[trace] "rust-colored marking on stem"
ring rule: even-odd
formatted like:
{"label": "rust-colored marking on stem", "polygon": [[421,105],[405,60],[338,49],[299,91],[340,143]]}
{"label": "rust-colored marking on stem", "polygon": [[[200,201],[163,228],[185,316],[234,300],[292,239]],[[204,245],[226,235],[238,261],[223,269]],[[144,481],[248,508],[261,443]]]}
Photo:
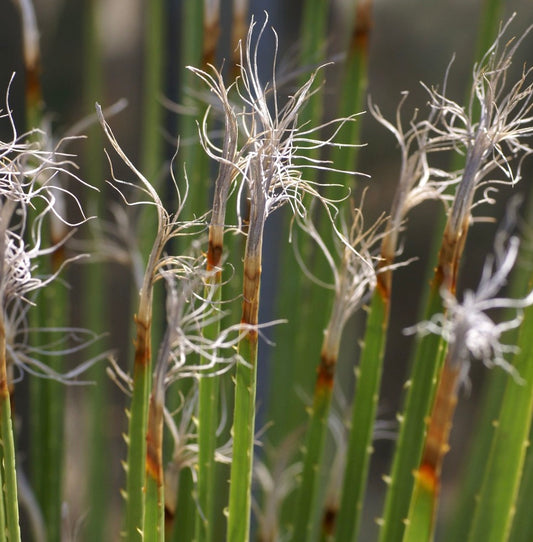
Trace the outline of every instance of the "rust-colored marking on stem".
{"label": "rust-colored marking on stem", "polygon": [[420,485],[424,487],[427,491],[433,494],[437,493],[439,481],[436,473],[433,467],[426,464],[422,464],[420,468],[416,473],[416,477]]}
{"label": "rust-colored marking on stem", "polygon": [[207,261],[207,271],[211,271],[215,269],[220,266],[220,262],[222,257],[223,250],[223,246],[220,244],[216,244],[210,239],[208,244]]}
{"label": "rust-colored marking on stem", "polygon": [[0,363],[0,398],[9,398],[10,396],[8,382],[7,370],[6,347],[6,342],[5,331],[3,321],[0,324],[0,354],[1,358]]}
{"label": "rust-colored marking on stem", "polygon": [[452,424],[452,420],[457,402],[457,385],[460,368],[446,363],[442,369],[434,403],[428,425],[423,454],[420,467],[415,474],[419,484],[435,497],[435,503],[440,486],[440,481],[443,459],[449,448],[448,440]]}
{"label": "rust-colored marking on stem", "polygon": [[[247,258],[244,264],[243,302],[242,323],[250,325],[257,325],[258,321],[259,297],[261,270],[259,258]],[[249,331],[249,336],[257,335],[256,331]]]}
{"label": "rust-colored marking on stem", "polygon": [[337,357],[332,356],[325,352],[321,352],[320,363],[317,369],[316,391],[325,390],[333,390],[335,371],[337,361]]}
{"label": "rust-colored marking on stem", "polygon": [[443,285],[454,295],[456,288],[459,264],[465,245],[468,228],[468,220],[466,220],[461,229],[457,232],[450,232],[448,226],[444,231],[442,244],[439,253],[438,265],[435,274],[435,286]]}
{"label": "rust-colored marking on stem", "polygon": [[352,35],[350,47],[351,51],[359,51],[366,55],[368,51],[369,36],[373,26],[372,15],[372,0],[360,0],[357,5],[356,10],[356,23]]}
{"label": "rust-colored marking on stem", "polygon": [[389,303],[392,289],[392,271],[390,268],[394,262],[394,256],[390,256],[383,251],[381,253],[376,272],[377,276],[376,275],[377,282],[376,287],[385,303]]}
{"label": "rust-colored marking on stem", "polygon": [[134,319],[136,324],[137,334],[134,343],[135,350],[134,367],[144,367],[149,365],[151,357],[151,348],[150,331],[151,323],[142,321],[135,314]]}
{"label": "rust-colored marking on stem", "polygon": [[38,65],[33,65],[29,66],[26,66],[26,101],[28,106],[33,109],[41,108],[42,99],[42,95],[40,77],[40,70]]}
{"label": "rust-colored marking on stem", "polygon": [[210,64],[215,65],[216,51],[220,34],[220,27],[218,19],[204,25],[204,33],[203,56],[203,65],[206,66]]}
{"label": "rust-colored marking on stem", "polygon": [[330,505],[327,505],[324,511],[322,522],[322,534],[329,537],[333,535],[335,530],[336,523],[338,510],[337,508]]}
{"label": "rust-colored marking on stem", "polygon": [[146,474],[155,480],[158,486],[163,486],[162,447],[162,437],[163,415],[161,405],[157,404],[152,395],[150,399],[149,418],[146,440],[147,442],[146,465]]}

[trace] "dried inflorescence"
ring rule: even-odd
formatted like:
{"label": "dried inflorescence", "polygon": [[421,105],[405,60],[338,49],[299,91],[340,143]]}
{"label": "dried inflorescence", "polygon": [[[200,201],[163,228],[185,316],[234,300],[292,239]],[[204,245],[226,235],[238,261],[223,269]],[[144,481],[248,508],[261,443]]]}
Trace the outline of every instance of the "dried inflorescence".
{"label": "dried inflorescence", "polygon": [[66,374],[58,374],[37,358],[79,351],[95,341],[97,337],[88,331],[74,328],[31,330],[41,333],[47,343],[38,347],[29,344],[28,335],[27,313],[37,292],[55,280],[66,264],[78,258],[61,259],[61,264],[48,276],[39,267],[39,261],[61,248],[72,232],[67,233],[50,246],[46,246],[43,233],[43,224],[49,220],[54,223],[60,222],[65,230],[74,224],[66,217],[65,200],[70,199],[79,212],[78,225],[87,220],[77,196],[65,188],[64,177],[90,187],[72,172],[77,167],[72,160],[72,156],[61,151],[64,140],[53,146],[46,134],[38,130],[18,135],[9,104],[9,92],[8,88],[5,111],[0,111],[0,119],[6,119],[11,129],[11,139],[0,142],[0,301],[1,323],[6,340],[7,363],[13,365],[20,371],[68,382],[79,376],[93,360]]}
{"label": "dried inflorescence", "polygon": [[440,335],[448,342],[447,364],[451,367],[459,367],[461,374],[459,381],[466,382],[470,364],[473,359],[482,361],[486,366],[499,366],[519,378],[513,367],[505,358],[507,354],[516,352],[516,345],[501,343],[503,334],[507,331],[519,327],[522,320],[520,313],[511,319],[497,323],[488,314],[491,310],[507,308],[518,311],[533,304],[533,292],[521,299],[496,297],[505,284],[518,256],[519,242],[517,237],[509,237],[509,233],[505,227],[496,236],[494,255],[487,258],[477,289],[465,291],[461,302],[445,288],[441,290],[447,314],[437,314],[430,320],[408,329],[406,333],[418,332],[423,334],[432,333]]}

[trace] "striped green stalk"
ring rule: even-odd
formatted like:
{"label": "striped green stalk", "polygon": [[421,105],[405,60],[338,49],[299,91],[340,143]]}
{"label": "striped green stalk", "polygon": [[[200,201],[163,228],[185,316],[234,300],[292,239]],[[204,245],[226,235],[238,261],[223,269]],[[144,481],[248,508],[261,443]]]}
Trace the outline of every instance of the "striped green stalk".
{"label": "striped green stalk", "polygon": [[[533,539],[533,516],[531,513],[531,496],[533,492],[533,448],[529,445],[526,455],[524,467],[520,484],[520,488],[516,505],[516,511],[513,520],[512,528],[510,533],[509,540],[513,542],[528,542]],[[529,442],[533,440],[533,426],[530,431]]]}
{"label": "striped green stalk", "polygon": [[403,542],[424,542],[433,540],[439,493],[443,458],[448,449],[449,433],[451,429],[453,416],[457,402],[457,393],[461,364],[447,358],[441,372],[435,399],[429,419],[425,439],[424,450],[420,466],[414,474],[415,483],[403,538]]}
{"label": "striped green stalk", "polygon": [[[10,396],[7,384],[7,379],[5,369],[5,336],[0,337],[0,347],[3,351],[3,360],[1,364],[0,372],[3,384],[0,390],[0,408],[1,412],[0,423],[0,434],[2,441],[3,475],[5,501],[1,504],[5,505],[5,516],[7,531],[7,536],[10,542],[14,542],[21,541],[21,535],[19,521],[19,508],[17,490],[17,484],[15,458],[15,449],[10,401]],[[5,533],[0,533],[0,537]]]}
{"label": "striped green stalk", "polygon": [[[251,491],[254,435],[257,364],[258,331],[250,327],[238,342],[238,361],[235,378],[235,399],[232,435],[233,443],[228,517],[227,540],[234,542],[248,542],[249,538],[251,506]],[[242,323],[246,326],[256,326],[258,322],[263,232],[265,217],[266,195],[258,192],[252,202],[250,217],[250,225],[246,244],[243,273],[243,300]]]}
{"label": "striped green stalk", "polygon": [[[109,492],[101,480],[109,478],[110,472],[110,463],[105,451],[110,445],[110,441],[106,438],[107,428],[104,421],[108,412],[108,380],[105,363],[98,363],[90,370],[89,378],[97,383],[88,390],[90,450],[87,497],[88,509],[84,537],[87,542],[104,539],[108,524]],[[85,94],[84,99],[87,111],[93,111],[95,101],[102,95],[102,57],[97,25],[97,2],[93,0],[84,0],[84,88]],[[84,324],[89,329],[97,331],[107,328],[108,322],[102,322],[102,315],[106,314],[101,293],[106,278],[102,264],[93,264],[80,267],[86,294],[84,298]],[[84,164],[85,178],[92,186],[101,187],[104,176],[102,156],[103,141],[98,125],[89,129]],[[99,191],[93,195],[92,203],[98,217],[103,217],[104,195]],[[91,355],[98,355],[101,345],[90,350]]]}
{"label": "striped green stalk", "polygon": [[140,313],[136,318],[136,326],[135,353],[133,371],[133,390],[130,408],[128,412],[128,433],[127,440],[128,450],[126,468],[126,506],[124,539],[128,541],[142,540],[141,534],[144,518],[144,498],[145,476],[146,441],[148,400],[151,377],[151,342],[150,335],[151,313],[151,303],[150,311],[141,317]]}
{"label": "striped green stalk", "polygon": [[297,501],[296,516],[293,528],[292,538],[293,542],[314,540],[318,523],[320,519],[320,491],[321,469],[327,432],[328,420],[333,392],[335,373],[342,334],[347,315],[343,311],[343,303],[336,300],[325,334],[320,356],[320,363],[318,367],[313,402],[310,413],[310,419],[303,451],[303,467]]}
{"label": "striped green stalk", "polygon": [[192,542],[194,539],[195,519],[197,512],[197,507],[195,501],[195,492],[196,490],[192,475],[191,469],[187,468],[181,468],[179,475],[177,507],[174,512],[171,524],[172,530],[170,540],[173,542]]}
{"label": "striped green stalk", "polygon": [[143,529],[143,542],[165,542],[165,517],[163,459],[163,428],[164,422],[163,418],[164,404],[164,384],[161,379],[164,375],[164,369],[166,362],[163,366],[163,374],[158,378],[154,378],[154,386],[150,399],[148,418],[148,426],[146,438],[146,478],[145,501],[145,511]]}
{"label": "striped green stalk", "polygon": [[239,353],[243,361],[238,364],[235,379],[235,400],[233,430],[233,449],[230,482],[229,513],[228,519],[227,540],[238,542],[248,542],[249,538],[251,505],[251,491],[255,413],[256,380],[257,374],[257,336],[255,331],[249,331],[246,336],[239,343]]}
{"label": "striped green stalk", "polygon": [[[314,539],[316,527],[320,518],[318,512],[320,489],[320,466],[323,461],[323,455],[327,426],[327,421],[332,397],[334,369],[336,362],[327,350],[325,338],[321,356],[324,364],[324,359],[328,359],[331,363],[330,379],[325,379],[320,371],[317,379],[309,429],[304,452],[304,464],[293,536],[295,541],[306,532],[308,541]],[[354,20],[346,26],[354,38],[341,48],[347,49],[340,104],[338,113],[341,118],[347,118],[360,108],[366,83],[366,44],[368,37],[370,12],[364,12],[361,8],[365,3],[359,2],[357,6],[353,5],[346,17]],[[352,171],[355,162],[357,149],[352,146],[333,146],[330,158],[335,168]],[[348,122],[339,127],[338,140],[352,144],[358,142],[360,123]],[[311,306],[323,306],[326,292],[314,290],[306,297]],[[339,174],[334,172],[328,172],[327,183],[338,183],[345,184],[345,178],[338,180]],[[334,522],[335,511],[327,509],[328,519],[322,528],[331,529]],[[331,227],[322,215],[319,230],[325,230]],[[324,32],[323,21],[316,21],[310,25],[318,24],[318,30]],[[322,325],[321,316],[313,318],[317,327]],[[320,277],[323,273],[323,269],[316,268],[314,272]],[[317,121],[320,110],[318,107],[310,113],[316,115]],[[316,55],[320,53],[320,49],[307,53]],[[331,321],[327,330],[333,329]],[[322,231],[324,237],[330,233]],[[299,311],[302,307],[295,304]],[[315,314],[309,310],[309,315]],[[307,359],[305,354],[301,359]],[[304,26],[307,24],[304,17]],[[324,13],[319,12],[318,17]],[[339,345],[334,349],[338,351]]]}
{"label": "striped green stalk", "polygon": [[2,203],[2,214],[0,222],[0,298],[1,302],[0,313],[0,435],[2,464],[0,468],[1,478],[3,483],[0,500],[0,505],[5,511],[5,532],[2,524],[2,533],[11,542],[17,542],[21,540],[19,521],[19,509],[16,472],[14,431],[11,410],[11,404],[10,381],[8,367],[5,318],[5,313],[7,301],[5,287],[7,279],[5,278],[7,243],[7,229],[15,211],[15,204],[11,199]]}
{"label": "striped green stalk", "polygon": [[514,360],[514,367],[520,376],[520,383],[513,378],[508,378],[498,420],[495,429],[483,482],[477,501],[471,530],[468,537],[468,542],[503,542],[509,540],[510,532],[522,475],[526,452],[529,442],[533,409],[533,365],[531,361],[533,354],[533,337],[530,331],[533,324],[533,307],[527,307],[524,312],[524,317],[517,345],[520,349]]}
{"label": "striped green stalk", "polygon": [[[413,473],[419,464],[423,449],[426,419],[432,400],[436,377],[442,363],[444,350],[441,338],[435,335],[426,335],[419,340],[409,380],[406,384],[407,392],[404,411],[399,417],[400,429],[390,477],[385,478],[388,485],[383,518],[379,520],[381,526],[379,538],[379,542],[401,542],[404,530],[404,519],[408,516],[409,500],[414,484]],[[429,320],[433,315],[444,312],[440,293],[441,281],[436,280],[432,283],[425,320]]]}
{"label": "striped green stalk", "polygon": [[358,530],[367,480],[375,421],[385,346],[390,302],[390,290],[381,287],[379,282],[374,292],[367,316],[364,344],[358,369],[356,389],[352,412],[350,435],[348,443],[346,468],[344,476],[339,510],[334,531],[336,542],[353,540]]}
{"label": "striped green stalk", "polygon": [[[197,503],[198,511],[196,515],[195,542],[209,542],[213,540],[215,487],[215,455],[217,436],[219,405],[219,384],[218,377],[207,374],[201,377],[199,383],[198,444],[199,448],[198,463]],[[220,329],[220,320],[207,326],[203,335],[208,339],[216,339]],[[221,279],[218,273],[211,286],[217,289],[212,299],[216,303],[221,300]],[[202,363],[208,363],[208,360],[203,360]]]}
{"label": "striped green stalk", "polygon": [[465,464],[461,467],[461,474],[458,478],[459,488],[454,504],[454,510],[448,528],[444,529],[444,534],[450,540],[466,540],[475,510],[476,504],[476,497],[479,492],[483,479],[487,463],[490,447],[494,434],[495,424],[499,414],[505,386],[508,375],[502,371],[494,370],[487,375],[480,403],[479,415],[476,421],[476,427]]}
{"label": "striped green stalk", "polygon": [[[201,377],[199,383],[198,442],[199,449],[197,495],[199,512],[196,516],[195,542],[209,542],[213,539],[215,486],[215,455],[217,435],[219,406],[219,378],[212,375],[207,374]],[[223,227],[210,227],[210,239],[207,260],[207,271],[213,275],[207,277],[205,293],[206,298],[211,298],[215,304],[220,304],[222,297],[222,279],[220,267],[221,261]],[[220,332],[220,320],[217,319],[204,327],[204,338],[216,340]],[[210,360],[201,358],[201,364],[208,364]],[[214,293],[210,290],[214,288]]]}
{"label": "striped green stalk", "polygon": [[[26,130],[30,130],[41,126],[43,111],[43,101],[40,74],[40,49],[36,40],[38,34],[35,15],[32,3],[19,0],[18,4],[21,15],[21,22],[26,79],[25,98],[26,124]],[[31,479],[36,498],[41,506],[45,503],[46,487],[46,454],[42,452],[47,448],[48,439],[46,417],[43,407],[45,400],[45,393],[43,382],[35,378],[30,380],[30,402],[33,415],[30,422],[31,446]],[[31,327],[38,328],[43,325],[39,308],[30,312]]]}
{"label": "striped green stalk", "polygon": [[182,3],[181,36],[180,84],[184,94],[179,97],[181,103],[188,109],[187,113],[180,116],[178,126],[178,133],[180,138],[179,167],[178,175],[182,176],[183,165],[186,169],[190,188],[185,218],[203,214],[207,208],[209,191],[208,160],[199,143],[197,123],[199,99],[193,94],[198,92],[199,88],[198,79],[185,67],[189,66],[204,67],[204,2],[196,0],[186,0]]}
{"label": "striped green stalk", "polygon": [[[45,447],[41,450],[44,472],[43,489],[41,504],[47,528],[47,535],[50,542],[59,542],[61,538],[61,511],[63,500],[62,494],[64,458],[64,434],[65,388],[63,383],[48,379],[40,382],[42,389],[42,402],[40,406],[40,416],[44,418],[46,437]],[[40,313],[41,325],[50,328],[65,326],[65,318],[69,311],[69,301],[66,286],[59,281],[55,281],[41,291],[37,303],[37,309]],[[64,360],[62,356],[55,355],[48,358],[47,365],[59,374],[64,371]]]}
{"label": "striped green stalk", "polygon": [[[199,379],[198,442],[199,449],[197,495],[199,512],[196,516],[195,542],[209,542],[213,540],[214,528],[215,470],[216,466],[215,455],[217,435],[219,406],[219,378],[208,374]],[[205,293],[206,298],[211,298],[215,304],[219,304],[222,298],[222,277],[220,267],[221,263],[223,227],[212,225],[210,229],[210,239],[207,257],[207,272],[213,274],[207,278]],[[204,328],[204,338],[216,340],[220,332],[220,320],[216,319]],[[201,363],[208,364],[210,360],[202,358]],[[214,293],[210,290],[214,288]]]}
{"label": "striped green stalk", "polygon": [[[368,80],[368,50],[372,20],[372,0],[357,0],[357,2],[351,2],[349,8],[351,12],[346,13],[345,18],[353,21],[348,27],[350,34],[348,41],[342,50],[346,52],[346,59],[342,65],[344,69],[340,92],[339,107],[337,114],[339,118],[346,118],[365,109],[365,96]],[[359,148],[353,146],[333,146],[330,158],[335,168],[344,171],[352,171],[355,167]],[[337,140],[353,144],[359,143],[361,126],[361,121],[344,123],[340,128]],[[333,173],[330,177],[329,182],[340,182],[344,184],[344,179],[335,179],[340,175]]]}
{"label": "striped green stalk", "polygon": [[[224,138],[218,174],[214,184],[214,189],[206,264],[206,273],[205,299],[211,299],[218,310],[222,299],[222,257],[224,249],[224,231],[226,220],[228,198],[235,172],[234,162],[236,158],[238,141],[238,124],[236,115],[228,97],[228,91],[225,87],[221,74],[214,70],[214,76],[200,70],[192,69],[207,84],[220,100],[224,113]],[[196,517],[196,542],[208,542],[212,539],[214,526],[215,460],[216,436],[218,425],[218,405],[220,378],[207,373],[199,382],[198,443],[199,448],[198,471],[198,513]],[[206,324],[203,330],[204,336],[207,340],[216,341],[220,333],[220,318]],[[210,359],[201,357],[200,365],[210,364]]]}
{"label": "striped green stalk", "polygon": [[[3,467],[0,471],[3,484],[2,498],[0,501],[2,526],[0,530],[0,540],[6,540],[6,535],[10,542],[16,542],[21,540],[19,521],[19,506],[18,501],[15,456],[15,449],[11,411],[11,400],[8,385],[6,358],[6,340],[3,320],[0,324],[0,356],[0,436],[2,443],[2,453]],[[6,528],[4,531],[4,519]]]}
{"label": "striped green stalk", "polygon": [[[6,533],[7,525],[6,520],[5,499],[3,490],[0,494],[0,542],[7,542],[7,531]],[[0,469],[0,484],[2,484],[2,488],[4,485],[4,469]]]}
{"label": "striped green stalk", "polygon": [[[451,540],[465,540],[472,517],[475,504],[475,496],[479,490],[485,467],[485,463],[488,452],[488,446],[493,434],[493,422],[499,410],[499,406],[503,392],[502,381],[506,376],[498,371],[492,371],[487,377],[478,423],[474,441],[471,447],[468,464],[465,465],[464,476],[460,476],[461,491],[458,491],[455,503],[455,512],[449,528],[445,530],[447,536]],[[491,45],[495,38],[502,20],[503,4],[502,0],[484,0],[480,9],[480,25],[478,32],[475,59],[477,62]],[[442,236],[443,223],[436,228],[432,253],[436,253]],[[452,171],[464,167],[464,157],[455,153],[452,160]],[[473,118],[478,118],[480,111],[479,103],[475,101],[473,105]],[[470,93],[468,88],[464,102],[468,103]],[[428,275],[433,271],[429,268]]]}
{"label": "striped green stalk", "polygon": [[[152,185],[159,191],[164,179],[161,168],[164,161],[163,152],[164,137],[163,136],[164,112],[161,102],[161,97],[164,93],[165,80],[166,40],[166,28],[165,5],[164,0],[152,0],[145,4],[144,78],[143,83],[143,128],[141,132],[141,162],[144,175],[150,180]],[[157,228],[157,218],[151,206],[147,206],[141,213],[140,219],[137,225],[137,235],[141,254],[148,254],[151,249],[153,241]],[[164,332],[165,320],[163,311],[157,311],[153,313],[152,330],[152,340],[154,344],[159,344]],[[154,302],[155,306],[162,306],[164,302],[163,289],[156,288],[154,292],[155,298]]]}
{"label": "striped green stalk", "polygon": [[[308,359],[314,359],[321,346],[322,331],[326,323],[324,316],[330,301],[327,293],[323,293],[325,311],[313,311],[309,296],[311,287],[301,274],[285,272],[298,266],[294,256],[294,249],[287,244],[280,254],[280,276],[285,277],[280,283],[280,289],[277,298],[277,315],[288,320],[288,325],[279,327],[276,331],[277,357],[282,361],[273,366],[269,402],[269,419],[274,422],[268,433],[269,439],[274,446],[281,443],[287,434],[306,421],[300,398],[294,391],[294,381],[304,390],[312,390],[315,375],[309,369]],[[308,74],[316,69],[324,60],[329,2],[325,0],[309,0],[305,2],[300,29],[300,63],[304,70],[300,85],[308,79]],[[322,103],[323,96],[320,91],[310,96],[308,104],[300,116],[301,124],[307,123],[308,126],[319,126],[322,121],[323,108]],[[295,335],[291,328],[302,319],[306,319],[308,333]],[[307,262],[311,259],[312,243],[307,241],[302,248],[302,259]],[[309,153],[316,159],[316,150]],[[285,217],[288,225],[289,216]]]}

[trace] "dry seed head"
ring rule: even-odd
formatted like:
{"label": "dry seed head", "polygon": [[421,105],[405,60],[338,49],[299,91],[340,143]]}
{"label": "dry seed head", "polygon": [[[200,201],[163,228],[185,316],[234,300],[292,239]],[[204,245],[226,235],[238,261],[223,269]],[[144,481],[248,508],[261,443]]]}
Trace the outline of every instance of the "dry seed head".
{"label": "dry seed head", "polygon": [[[435,119],[432,123],[432,137],[441,139],[443,144],[466,156],[464,169],[459,172],[460,180],[448,222],[447,231],[452,238],[461,235],[464,225],[468,223],[472,209],[481,203],[492,202],[491,191],[497,183],[513,184],[519,181],[522,161],[533,150],[525,140],[533,135],[533,85],[531,81],[531,69],[524,69],[518,80],[509,87],[507,81],[514,53],[532,27],[528,28],[519,39],[506,42],[504,36],[512,18],[501,29],[496,40],[480,62],[474,66],[472,87],[468,106],[464,108],[435,89],[427,89],[430,99],[430,105],[435,112]],[[485,187],[485,192],[477,201],[473,200],[478,187]]]}
{"label": "dry seed head", "polygon": [[[477,290],[466,290],[460,303],[445,287],[441,291],[447,313],[435,315],[432,319],[404,331],[408,333],[418,332],[422,334],[432,333],[441,335],[449,344],[447,362],[462,367],[461,381],[466,383],[471,360],[476,358],[489,367],[496,365],[501,367],[519,380],[520,378],[513,367],[506,359],[506,355],[517,351],[517,346],[501,343],[502,335],[507,331],[518,327],[522,320],[519,310],[533,304],[533,290],[525,298],[519,299],[500,298],[496,296],[505,285],[518,255],[519,241],[517,237],[510,237],[507,229],[503,228],[496,235],[494,256],[489,256],[485,263]],[[516,309],[517,315],[509,320],[497,324],[486,312],[501,308]]]}
{"label": "dry seed head", "polygon": [[[276,54],[274,60],[270,82],[264,85],[260,79],[258,63],[258,50],[268,22],[266,17],[254,44],[253,40],[256,23],[252,21],[245,46],[241,51],[240,75],[236,84],[237,91],[244,104],[244,110],[240,116],[242,131],[247,139],[239,152],[237,165],[243,181],[241,191],[247,187],[252,204],[252,209],[256,209],[258,222],[264,221],[270,212],[289,202],[295,215],[302,217],[307,213],[302,197],[307,194],[320,200],[329,212],[335,214],[333,201],[325,199],[319,192],[317,183],[306,180],[304,172],[308,170],[334,169],[326,162],[305,157],[306,152],[331,145],[343,145],[333,141],[342,123],[354,121],[354,117],[332,121],[328,125],[333,127],[333,134],[324,141],[317,136],[324,126],[308,128],[299,124],[299,116],[313,92],[312,87],[316,76],[315,72],[282,106],[278,94],[276,75]],[[274,33],[277,55],[277,37]]]}

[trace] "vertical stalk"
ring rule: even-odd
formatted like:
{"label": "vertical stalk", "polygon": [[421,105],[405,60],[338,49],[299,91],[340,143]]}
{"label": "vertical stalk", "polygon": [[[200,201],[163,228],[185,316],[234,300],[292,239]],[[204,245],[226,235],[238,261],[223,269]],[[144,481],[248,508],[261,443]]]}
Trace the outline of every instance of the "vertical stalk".
{"label": "vertical stalk", "polygon": [[15,456],[15,449],[12,418],[11,413],[11,402],[7,364],[6,334],[4,313],[6,302],[5,287],[6,247],[7,229],[15,209],[14,201],[8,200],[2,206],[2,215],[0,219],[0,298],[1,302],[0,313],[0,436],[2,447],[2,465],[0,471],[3,484],[1,492],[0,507],[2,507],[2,517],[5,508],[5,523],[6,529],[4,533],[4,522],[0,530],[0,535],[7,535],[9,542],[17,542],[21,540],[19,521],[19,505],[18,501]]}
{"label": "vertical stalk", "polygon": [[[97,383],[88,390],[90,446],[89,468],[87,495],[88,510],[86,527],[84,533],[86,542],[103,539],[107,530],[110,493],[101,481],[109,477],[110,465],[105,452],[111,444],[107,438],[107,427],[103,422],[108,412],[108,380],[104,363],[99,363],[91,369],[89,377]],[[95,102],[102,93],[102,59],[97,20],[97,0],[84,0],[84,59],[85,75],[84,86],[85,94],[84,98],[87,110],[93,111]],[[106,279],[102,264],[93,263],[80,268],[85,288],[84,305],[84,325],[95,331],[107,328],[109,322],[102,322],[102,315],[106,313],[101,292]],[[89,129],[84,165],[88,182],[95,187],[101,186],[103,177],[102,148],[102,137],[97,125]],[[92,196],[97,216],[102,217],[104,209],[104,195],[100,192]],[[98,354],[95,347],[90,353]]]}
{"label": "vertical stalk", "polygon": [[160,390],[155,387],[160,385],[156,382],[150,398],[146,443],[146,480],[145,511],[143,530],[143,541],[148,542],[165,542],[165,517],[164,494],[163,453],[163,421],[164,397],[160,397]]}
{"label": "vertical stalk", "polygon": [[483,482],[476,505],[472,526],[468,538],[468,542],[496,542],[509,540],[510,533],[527,449],[533,411],[533,365],[531,361],[533,353],[533,339],[530,331],[533,320],[533,307],[527,307],[524,312],[524,316],[517,345],[521,350],[515,355],[514,366],[522,381],[519,385],[513,378],[508,378],[500,412],[489,454]]}
{"label": "vertical stalk", "polygon": [[[213,524],[215,481],[215,460],[216,436],[218,421],[219,382],[217,377],[206,374],[201,377],[199,383],[198,441],[199,450],[198,465],[198,484],[197,488],[199,512],[196,517],[195,538],[196,542],[210,542],[213,537]],[[207,267],[208,275],[205,291],[206,297],[212,297],[214,304],[219,303],[221,299],[221,271],[219,267],[222,250],[222,241],[223,227],[210,227],[210,238],[207,259]],[[220,331],[220,320],[218,319],[204,328],[204,336],[215,341]],[[205,364],[209,363],[209,359],[202,359],[200,363]],[[215,289],[214,293],[210,293],[210,289]]]}
{"label": "vertical stalk", "polygon": [[[353,405],[347,453],[347,462],[343,482],[340,505],[336,526],[330,526],[329,530],[335,532],[335,540],[339,542],[353,540],[358,532],[368,474],[381,377],[382,372],[390,303],[390,283],[387,287],[383,280],[383,276],[378,274],[378,286],[374,292],[367,316],[366,329],[360,363],[356,373],[357,377],[355,396]],[[327,516],[336,516],[337,510],[326,510]]]}
{"label": "vertical stalk", "polygon": [[452,364],[447,361],[442,369],[434,403],[428,424],[424,448],[421,463],[415,474],[415,485],[411,501],[403,542],[418,542],[429,541],[433,539],[441,479],[442,462],[449,447],[448,442],[457,400],[457,390],[459,381],[460,369],[460,364]]}
{"label": "vertical stalk", "polygon": [[[251,503],[251,490],[254,434],[258,336],[257,330],[249,328],[238,344],[238,354],[240,358],[236,371],[235,384],[235,399],[233,429],[233,451],[230,481],[229,514],[228,519],[227,540],[234,542],[248,542],[249,538]],[[261,257],[265,210],[265,195],[261,194],[259,198],[252,199],[249,229],[245,252],[243,279],[243,306],[241,322],[247,326],[257,326],[258,320],[261,268]]]}
{"label": "vertical stalk", "polygon": [[[425,419],[430,409],[436,377],[443,361],[443,343],[440,337],[433,335],[428,335],[421,338],[418,345],[408,385],[404,411],[400,418],[400,429],[390,478],[386,478],[389,485],[385,503],[384,517],[380,520],[381,528],[379,538],[379,542],[399,542],[402,538],[405,525],[403,520],[408,516],[409,498],[405,497],[411,494],[414,482],[412,473],[418,466],[422,452],[425,429]],[[433,279],[425,319],[429,320],[435,314],[444,312],[440,292],[441,280]]]}
{"label": "vertical stalk", "polygon": [[144,519],[144,497],[145,475],[147,417],[148,403],[151,375],[151,341],[150,337],[151,315],[151,301],[150,301],[148,313],[140,310],[135,319],[136,325],[135,354],[133,372],[133,391],[130,409],[128,413],[129,422],[127,439],[128,449],[126,473],[126,509],[124,538],[129,542],[142,539],[141,533]]}
{"label": "vertical stalk", "polygon": [[319,518],[320,477],[322,460],[327,430],[327,425],[333,391],[334,381],[339,349],[346,316],[343,312],[342,302],[335,301],[329,323],[324,335],[317,375],[313,400],[310,415],[310,422],[307,431],[304,453],[302,479],[298,494],[295,523],[293,529],[292,538],[294,542],[305,540],[313,540]]}

